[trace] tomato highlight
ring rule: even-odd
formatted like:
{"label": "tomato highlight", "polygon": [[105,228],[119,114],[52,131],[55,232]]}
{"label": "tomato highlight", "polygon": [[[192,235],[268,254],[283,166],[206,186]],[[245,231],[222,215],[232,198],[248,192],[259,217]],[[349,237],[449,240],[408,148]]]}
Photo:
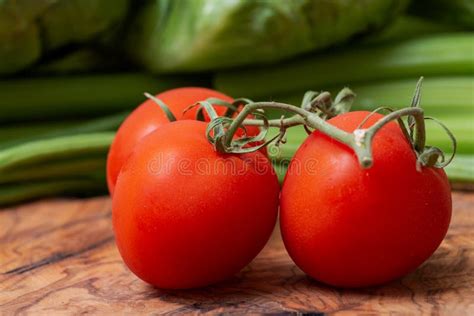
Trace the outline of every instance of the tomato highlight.
{"label": "tomato highlight", "polygon": [[[337,287],[364,287],[385,283],[410,273],[430,257],[445,237],[450,223],[452,208],[450,185],[443,168],[450,163],[456,151],[456,138],[442,122],[436,121],[446,132],[453,144],[453,155],[447,159],[441,149],[426,144],[425,117],[420,105],[422,77],[417,84],[411,107],[396,110],[381,108],[373,112],[348,112],[356,95],[348,88],[341,90],[333,101],[329,92],[307,92],[300,107],[278,102],[256,102],[246,99],[234,100],[215,91],[197,88],[174,89],[161,94],[138,107],[122,125],[110,150],[107,173],[112,199],[112,217],[117,246],[126,265],[141,279],[159,288],[182,289],[206,286],[230,278],[248,264],[261,250],[271,235],[280,207],[280,228],[284,244],[294,263],[315,280]],[[272,142],[277,146],[284,143],[286,129],[302,124],[309,135],[291,160],[281,190],[272,164],[266,154],[265,146]],[[275,109],[290,112],[293,116],[270,120],[265,117],[265,109]],[[170,122],[168,108],[175,116],[191,105],[196,105],[176,121]],[[266,140],[269,127],[279,127],[279,133]],[[198,109],[203,111],[205,122],[193,119]],[[381,110],[389,111],[387,115],[379,114]],[[235,112],[228,115],[229,105]]]}
{"label": "tomato highlight", "polygon": [[[436,250],[446,234],[451,219],[451,198],[449,182],[443,169],[423,167],[421,171],[417,170],[415,153],[396,121],[383,127],[375,136],[373,146],[373,166],[367,170],[361,168],[353,151],[346,146],[317,131],[313,132],[300,147],[290,163],[282,188],[280,210],[280,225],[285,246],[293,260],[302,270],[315,279],[331,285],[345,287],[357,287],[381,284],[400,277],[414,270]],[[351,112],[332,118],[328,122],[348,132],[353,132],[370,112]],[[375,113],[363,126],[369,127],[384,116]]]}
{"label": "tomato highlight", "polygon": [[119,175],[113,199],[113,224],[118,248],[126,264],[138,277],[151,284],[161,288],[179,289],[205,286],[231,277],[249,263],[261,250],[269,238],[276,222],[279,194],[279,184],[270,161],[260,151],[241,155],[217,153],[206,138],[205,134],[207,123],[189,120],[168,123],[145,137],[135,148],[133,153],[123,167]]}

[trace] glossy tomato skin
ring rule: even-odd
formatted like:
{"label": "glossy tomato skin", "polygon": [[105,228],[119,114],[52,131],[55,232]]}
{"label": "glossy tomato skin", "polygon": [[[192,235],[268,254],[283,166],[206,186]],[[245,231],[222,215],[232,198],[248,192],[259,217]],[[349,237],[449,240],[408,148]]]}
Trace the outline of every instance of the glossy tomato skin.
{"label": "glossy tomato skin", "polygon": [[231,277],[249,263],[261,250],[270,236],[276,221],[279,193],[279,184],[269,159],[259,152],[241,155],[218,154],[205,137],[206,123],[190,120],[173,122],[164,126],[147,136],[139,143],[121,171],[113,198],[113,224],[118,248],[127,266],[141,279],[160,288],[179,289],[205,286]]}
{"label": "glossy tomato skin", "polygon": [[[450,222],[452,206],[450,188],[446,174],[442,169],[424,168],[420,172],[416,170],[416,158],[397,123],[389,123],[375,137],[373,147],[374,163],[372,168],[364,170],[359,165],[351,149],[318,132],[313,132],[301,146],[291,162],[282,188],[280,211],[280,222],[283,239],[290,256],[302,270],[315,279],[331,285],[343,287],[359,287],[380,284],[400,277],[414,270],[436,250],[446,234]],[[353,131],[369,112],[352,112],[330,119],[330,123],[347,131]],[[383,116],[375,115],[364,127],[369,126]]]}
{"label": "glossy tomato skin", "polygon": [[[136,144],[145,136],[159,127],[170,122],[165,114],[156,103],[151,100],[146,100],[130,114],[119,128],[109,151],[107,162],[107,182],[110,194],[113,193],[118,174],[122,166],[128,158]],[[190,110],[183,114],[183,112],[186,108],[195,103],[210,98],[218,98],[228,102],[233,102],[233,99],[226,95],[210,89],[197,87],[187,87],[183,88],[178,88],[166,91],[156,96],[167,105],[178,120],[189,119],[195,119],[196,113],[196,108]],[[225,113],[226,108],[221,106],[216,106],[216,110],[220,116]]]}
{"label": "glossy tomato skin", "polygon": [[[170,122],[160,107],[151,100],[147,100],[134,110],[125,120],[118,130],[108,154],[107,165],[107,183],[110,195],[112,195],[114,190],[118,175],[121,168],[132,152],[134,147],[142,138],[163,125]],[[164,102],[175,116],[177,120],[194,120],[196,116],[197,107],[183,113],[185,109],[199,101],[205,100],[209,98],[216,98],[230,103],[234,100],[226,95],[214,90],[198,87],[184,87],[166,91],[155,96]],[[227,109],[225,106],[213,105],[218,115],[224,115]],[[247,128],[248,135],[257,135],[260,131],[258,127],[251,126]],[[266,146],[259,150],[266,155]],[[236,133],[237,137],[242,135],[242,129]],[[208,120],[207,114],[204,112],[207,122]]]}

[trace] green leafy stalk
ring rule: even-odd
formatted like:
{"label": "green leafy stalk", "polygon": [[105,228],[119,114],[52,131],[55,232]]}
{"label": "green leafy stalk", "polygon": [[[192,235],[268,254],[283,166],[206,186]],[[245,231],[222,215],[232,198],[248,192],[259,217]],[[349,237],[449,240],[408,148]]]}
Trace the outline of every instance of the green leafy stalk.
{"label": "green leafy stalk", "polygon": [[98,181],[94,179],[63,179],[59,180],[53,180],[7,185],[0,185],[0,207],[38,198],[63,194],[75,194],[82,193],[82,195],[95,195],[106,192],[106,188],[105,181]]}
{"label": "green leafy stalk", "polygon": [[[425,78],[423,84],[423,107],[428,115],[445,116],[464,116],[470,113],[474,113],[474,78],[473,76],[444,76],[442,77],[435,77]],[[387,106],[395,109],[407,106],[411,103],[411,95],[413,88],[413,79],[400,79],[398,80],[389,80],[378,82],[351,85],[350,88],[357,92],[357,97],[352,107],[352,110],[366,110],[371,111],[380,106]],[[280,102],[295,104],[300,101],[301,97],[305,91],[301,90],[286,94],[273,95],[273,99]],[[338,87],[329,87],[328,90],[334,92],[338,90]]]}
{"label": "green leafy stalk", "polygon": [[90,134],[59,137],[50,139],[40,140],[25,143],[5,149],[0,152],[0,177],[8,173],[11,169],[26,166],[40,166],[40,164],[47,162],[56,161],[68,158],[75,158],[84,156],[101,155],[105,158],[108,149],[114,137],[114,132],[103,132]]}
{"label": "green leafy stalk", "polygon": [[245,69],[219,73],[215,78],[215,85],[217,89],[232,95],[263,99],[281,94],[308,90],[335,85],[344,85],[367,81],[377,81],[391,79],[417,77],[421,74],[426,77],[449,75],[472,75],[474,71],[474,56],[472,52],[472,44],[474,37],[473,33],[449,33],[408,40],[389,45],[341,50],[327,54],[318,54],[283,64],[259,68]]}
{"label": "green leafy stalk", "polygon": [[120,125],[128,114],[128,112],[125,112],[80,122],[54,122],[38,124],[32,123],[14,128],[10,128],[0,129],[0,150],[24,143],[42,139],[48,139],[63,136],[111,131],[117,130]]}
{"label": "green leafy stalk", "polygon": [[156,77],[144,74],[132,73],[121,73],[116,74],[109,74],[35,78],[27,79],[12,79],[0,81],[0,123],[2,122],[62,119],[95,116],[108,114],[135,108],[140,103],[144,101],[143,92],[148,91],[154,93],[179,86],[204,84],[194,78],[186,79],[168,76]]}
{"label": "green leafy stalk", "polygon": [[0,128],[0,147],[4,147],[4,145],[9,143],[13,144],[18,140],[28,139],[41,135],[49,133],[53,131],[61,130],[67,128],[71,125],[80,124],[82,123],[82,121],[74,120],[68,120],[66,121],[58,121],[36,122],[30,122],[10,124],[9,125],[3,124]]}
{"label": "green leafy stalk", "polygon": [[417,0],[411,2],[411,6],[409,12],[412,14],[421,16],[432,19],[437,22],[441,21],[447,23],[458,25],[470,30],[474,30],[474,2],[470,0]]}
{"label": "green leafy stalk", "polygon": [[100,155],[96,157],[89,157],[74,159],[67,159],[63,161],[46,162],[41,164],[11,169],[8,173],[0,175],[0,185],[7,183],[12,183],[28,182],[40,180],[57,180],[67,178],[81,179],[86,178],[92,173],[96,174],[101,173],[105,173],[106,165],[106,155]]}
{"label": "green leafy stalk", "polygon": [[470,183],[474,183],[474,155],[457,155],[451,164],[445,169],[451,181],[455,182]]}
{"label": "green leafy stalk", "polygon": [[449,33],[460,31],[461,28],[436,21],[433,21],[418,17],[406,15],[403,15],[398,17],[390,24],[376,33],[370,35],[363,39],[362,38],[361,44],[366,45],[378,45],[384,43],[393,43],[397,41],[402,41],[413,38],[420,37],[432,34]]}

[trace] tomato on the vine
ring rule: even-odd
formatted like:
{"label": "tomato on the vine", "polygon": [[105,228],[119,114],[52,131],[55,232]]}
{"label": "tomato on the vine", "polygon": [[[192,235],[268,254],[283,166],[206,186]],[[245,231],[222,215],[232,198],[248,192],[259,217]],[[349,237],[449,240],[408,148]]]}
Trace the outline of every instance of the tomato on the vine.
{"label": "tomato on the vine", "polygon": [[[107,162],[107,182],[110,194],[113,193],[116,181],[121,168],[132,152],[134,147],[142,138],[163,125],[169,123],[169,120],[161,108],[152,100],[148,99],[134,110],[126,119],[119,128],[109,151]],[[233,102],[233,99],[228,96],[213,90],[205,88],[193,87],[171,89],[155,96],[165,103],[178,120],[185,119],[194,119],[196,115],[196,108],[191,109],[183,114],[185,109],[199,101],[205,100],[208,98],[218,98],[227,102]],[[216,110],[219,115],[223,115],[227,109],[222,106],[216,106]]]}
{"label": "tomato on the vine", "polygon": [[[452,208],[450,186],[445,171],[427,166],[417,170],[417,158],[410,144],[397,123],[391,121],[376,134],[373,144],[373,166],[368,169],[361,168],[353,151],[344,145],[317,131],[313,132],[300,147],[290,163],[281,193],[280,216],[281,231],[285,245],[291,257],[302,270],[315,279],[328,284],[345,287],[355,287],[379,284],[398,278],[414,270],[436,250],[446,234],[450,221]],[[334,117],[328,122],[348,132],[353,132],[369,112],[351,112]],[[363,127],[368,127],[383,116],[375,113]]]}
{"label": "tomato on the vine", "polygon": [[271,163],[261,152],[242,154],[224,154],[216,152],[206,138],[206,122],[183,120],[164,125],[142,139],[122,168],[113,195],[113,224],[118,248],[127,266],[139,277],[149,283],[161,288],[190,288],[204,286],[231,277],[250,262],[261,250],[269,238],[276,222],[279,194],[279,185]]}

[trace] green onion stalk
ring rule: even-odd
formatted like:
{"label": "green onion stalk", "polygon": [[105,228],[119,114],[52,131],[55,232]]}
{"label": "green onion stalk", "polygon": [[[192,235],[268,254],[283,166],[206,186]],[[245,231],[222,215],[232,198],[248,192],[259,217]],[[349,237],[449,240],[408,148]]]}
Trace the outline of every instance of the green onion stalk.
{"label": "green onion stalk", "polygon": [[55,138],[59,137],[94,133],[112,131],[117,130],[120,125],[129,113],[130,112],[122,112],[116,114],[78,122],[77,121],[69,122],[65,121],[42,123],[31,123],[13,127],[0,128],[0,150],[25,143],[30,143],[37,140],[42,140]]}
{"label": "green onion stalk", "polygon": [[34,199],[52,196],[63,195],[72,195],[77,196],[79,192],[85,196],[103,194],[106,190],[105,180],[101,181],[94,179],[57,179],[46,181],[21,183],[8,185],[0,185],[0,206],[6,206]]}
{"label": "green onion stalk", "polygon": [[35,140],[9,147],[0,151],[0,206],[8,205],[41,197],[66,194],[101,194],[106,192],[105,175],[105,165],[107,152],[114,137],[115,132],[102,132],[98,133],[80,134]]}
{"label": "green onion stalk", "polygon": [[258,99],[264,99],[273,98],[278,95],[337,85],[345,85],[363,82],[417,77],[421,75],[429,77],[449,75],[454,76],[471,76],[474,72],[473,33],[448,33],[437,34],[379,46],[359,47],[352,49],[343,49],[327,53],[322,53],[276,65],[258,68],[241,69],[218,73],[214,79],[215,87],[219,90],[234,96],[245,96]]}
{"label": "green onion stalk", "polygon": [[27,79],[20,78],[0,81],[0,123],[23,122],[30,121],[64,119],[71,118],[76,119],[81,117],[88,118],[129,110],[144,101],[143,96],[143,91],[151,91],[155,93],[179,86],[200,85],[206,84],[205,80],[194,77],[181,77],[167,76],[155,77],[150,75],[138,73],[118,73],[114,74],[102,74],[31,78]]}

